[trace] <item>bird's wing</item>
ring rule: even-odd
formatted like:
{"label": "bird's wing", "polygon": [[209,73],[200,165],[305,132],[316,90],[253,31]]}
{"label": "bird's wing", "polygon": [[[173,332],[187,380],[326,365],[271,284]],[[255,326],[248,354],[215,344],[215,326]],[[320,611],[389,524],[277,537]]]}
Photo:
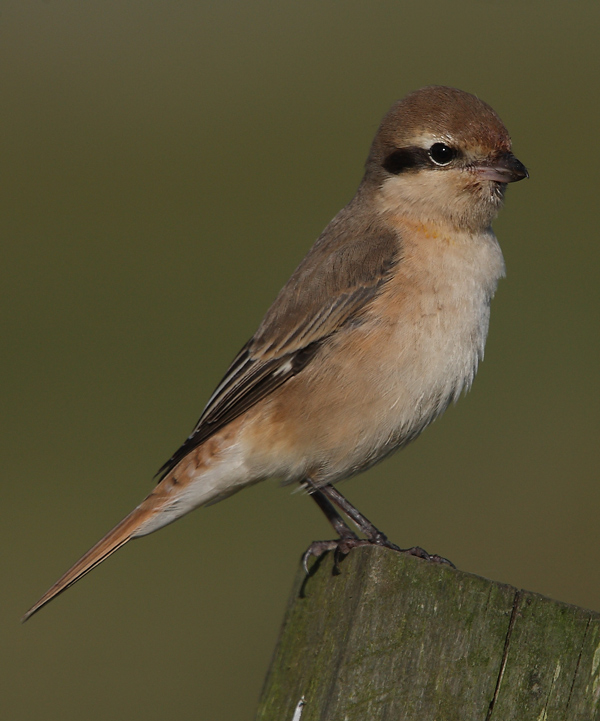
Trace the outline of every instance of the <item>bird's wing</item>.
{"label": "bird's wing", "polygon": [[381,225],[368,224],[349,233],[342,212],[330,224],[288,281],[267,313],[257,332],[236,357],[210,399],[192,433],[158,473],[163,479],[189,452],[301,371],[312,359],[322,343],[349,321],[357,318],[380,291],[398,260],[400,249],[397,235]]}
{"label": "bird's wing", "polygon": [[[343,212],[332,222],[284,287],[254,336],[237,356],[209,401],[193,433],[159,472],[164,477],[194,448],[306,367],[322,343],[348,322],[360,322],[360,316],[385,283],[399,257],[398,236],[382,228],[365,223],[357,229],[355,217],[351,233],[341,221],[345,217]],[[150,495],[60,578],[24,616],[25,620],[130,540],[147,521],[162,511],[165,505],[172,501],[170,490],[159,485]]]}

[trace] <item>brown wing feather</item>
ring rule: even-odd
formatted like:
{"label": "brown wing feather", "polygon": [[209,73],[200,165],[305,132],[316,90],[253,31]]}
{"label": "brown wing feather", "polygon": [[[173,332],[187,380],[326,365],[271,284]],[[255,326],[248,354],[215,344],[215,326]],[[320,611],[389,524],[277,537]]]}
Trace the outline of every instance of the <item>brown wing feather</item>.
{"label": "brown wing feather", "polygon": [[359,318],[386,281],[400,254],[399,240],[396,234],[378,224],[361,222],[361,215],[355,201],[334,218],[286,284],[269,310],[256,333],[235,358],[221,382],[211,397],[191,435],[159,471],[161,478],[173,469],[189,452],[301,371],[312,359],[323,342],[349,321]]}

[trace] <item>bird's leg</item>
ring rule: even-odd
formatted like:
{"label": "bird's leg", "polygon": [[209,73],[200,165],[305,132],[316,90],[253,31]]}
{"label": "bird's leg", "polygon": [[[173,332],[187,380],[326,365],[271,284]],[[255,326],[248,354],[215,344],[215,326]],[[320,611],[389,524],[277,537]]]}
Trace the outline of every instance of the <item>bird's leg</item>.
{"label": "bird's leg", "polygon": [[331,503],[325,496],[320,489],[311,482],[309,480],[306,484],[311,496],[323,512],[340,538],[350,538],[357,539],[356,535],[347,525]]}
{"label": "bird's leg", "polygon": [[380,531],[361,513],[335,488],[331,484],[327,484],[321,487],[321,491],[325,497],[331,501],[350,518],[357,527],[367,538],[372,543],[378,545],[388,545],[389,542],[386,536]]}
{"label": "bird's leg", "polygon": [[[345,555],[354,547],[368,545],[377,545],[386,547],[398,552],[404,553],[434,562],[448,564],[455,567],[450,561],[438,555],[430,555],[423,549],[417,546],[407,549],[402,549],[389,541],[386,535],[381,532],[338,491],[330,484],[319,486],[315,485],[310,479],[304,483],[310,489],[311,494],[340,536],[340,540],[334,541],[313,542],[304,556],[304,565],[306,570],[308,558],[312,555],[319,556],[327,551],[335,549]],[[332,505],[336,505],[357,527],[367,538],[363,539],[358,538],[348,527]]]}
{"label": "bird's leg", "polygon": [[305,571],[308,573],[308,561],[311,556],[320,557],[324,553],[331,550],[344,553],[344,555],[349,552],[350,548],[345,546],[344,541],[355,542],[360,540],[354,532],[347,525],[331,503],[320,490],[311,480],[307,479],[303,484],[324,514],[340,538],[336,540],[326,541],[316,541],[312,543],[304,554],[302,560]]}

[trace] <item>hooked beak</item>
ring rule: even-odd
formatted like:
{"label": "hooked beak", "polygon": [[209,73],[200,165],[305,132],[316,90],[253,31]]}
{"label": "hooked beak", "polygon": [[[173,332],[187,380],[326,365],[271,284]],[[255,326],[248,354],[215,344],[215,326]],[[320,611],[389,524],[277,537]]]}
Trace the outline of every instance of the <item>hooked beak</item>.
{"label": "hooked beak", "polygon": [[480,179],[506,183],[515,182],[530,177],[526,168],[512,153],[508,152],[488,164],[483,164],[475,166],[474,171]]}

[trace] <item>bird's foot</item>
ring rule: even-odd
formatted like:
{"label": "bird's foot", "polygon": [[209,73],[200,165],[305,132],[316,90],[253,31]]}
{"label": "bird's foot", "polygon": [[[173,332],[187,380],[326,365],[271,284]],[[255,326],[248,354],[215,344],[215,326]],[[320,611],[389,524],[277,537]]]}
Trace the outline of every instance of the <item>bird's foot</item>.
{"label": "bird's foot", "polygon": [[[334,560],[337,567],[337,562],[343,559],[353,548],[372,545],[386,545],[377,542],[355,537],[345,537],[334,540],[322,541],[316,541],[312,543],[303,555],[302,560],[304,569],[307,575],[309,574],[308,563],[311,556],[315,556],[317,559],[327,552],[334,551]],[[389,545],[395,550],[401,550],[391,544]]]}
{"label": "bird's foot", "polygon": [[384,534],[380,533],[372,539],[364,539],[356,537],[347,537],[325,541],[316,541],[311,544],[303,555],[302,562],[305,572],[309,575],[308,562],[312,555],[317,559],[329,551],[335,551],[335,560],[341,560],[354,548],[366,546],[379,546],[388,548],[398,553],[409,555],[434,563],[445,564],[455,568],[454,564],[447,559],[436,554],[432,555],[427,553],[423,548],[417,546],[406,549],[402,549],[388,540]]}
{"label": "bird's foot", "polygon": [[433,563],[448,565],[453,568],[457,567],[449,560],[437,554],[429,554],[421,547],[416,546],[408,549],[397,549],[399,552],[414,556]]}

